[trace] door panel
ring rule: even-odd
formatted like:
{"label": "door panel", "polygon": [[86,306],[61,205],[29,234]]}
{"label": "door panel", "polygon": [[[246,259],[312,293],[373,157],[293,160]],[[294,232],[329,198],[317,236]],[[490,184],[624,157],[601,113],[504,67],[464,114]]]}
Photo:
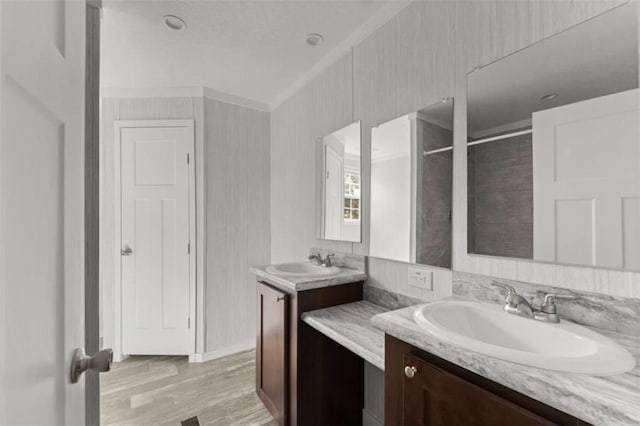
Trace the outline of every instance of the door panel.
{"label": "door panel", "polygon": [[84,380],[72,386],[69,380],[71,358],[74,348],[84,346],[84,191],[84,108],[85,2],[0,2],[1,59],[0,92],[2,115],[0,147],[0,311],[3,319],[0,323],[0,424],[84,424]]}
{"label": "door panel", "polygon": [[623,199],[623,219],[624,241],[624,267],[634,270],[640,270],[640,197],[630,197]]}
{"label": "door panel", "polygon": [[190,259],[190,244],[193,209],[190,198],[190,168],[188,162],[193,149],[193,122],[182,122],[171,127],[160,123],[156,125],[128,125],[119,129],[121,149],[122,229],[121,241],[123,249],[131,249],[131,255],[122,257],[122,310],[123,354],[191,354],[195,349],[190,324],[190,311],[193,277]]}
{"label": "door panel", "polygon": [[335,143],[325,145],[325,168],[326,172],[325,181],[325,230],[324,239],[338,240],[342,239],[343,217],[344,190],[343,186],[344,178],[344,147],[341,143],[333,142]]}
{"label": "door panel", "polygon": [[640,247],[633,233],[640,228],[640,215],[633,214],[633,199],[640,197],[640,145],[638,103],[639,89],[628,91],[533,113],[534,237],[534,259],[538,260],[603,267],[637,269],[640,262]]}
{"label": "door panel", "polygon": [[289,296],[285,293],[265,284],[258,282],[257,287],[258,318],[257,331],[258,335],[257,342],[257,391],[259,396],[280,425],[286,424],[288,404],[288,306]]}

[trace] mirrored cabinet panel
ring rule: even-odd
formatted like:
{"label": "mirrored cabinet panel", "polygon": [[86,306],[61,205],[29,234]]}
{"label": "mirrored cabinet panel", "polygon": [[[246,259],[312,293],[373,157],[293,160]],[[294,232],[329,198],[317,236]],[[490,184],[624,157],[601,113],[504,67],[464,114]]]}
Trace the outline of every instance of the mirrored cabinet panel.
{"label": "mirrored cabinet panel", "polygon": [[361,144],[360,121],[350,125],[318,139],[316,150],[317,174],[317,203],[318,207],[317,222],[317,237],[321,239],[357,242],[361,242]]}
{"label": "mirrored cabinet panel", "polygon": [[469,253],[520,258],[547,262],[640,270],[640,157],[638,69],[638,16],[636,4],[627,4],[502,59],[468,75],[468,244]]}
{"label": "mirrored cabinet panel", "polygon": [[453,146],[453,99],[447,98],[442,102],[382,124],[372,129],[371,152],[371,191],[370,256],[393,260],[447,268],[451,267],[452,225],[451,218],[452,196]]}

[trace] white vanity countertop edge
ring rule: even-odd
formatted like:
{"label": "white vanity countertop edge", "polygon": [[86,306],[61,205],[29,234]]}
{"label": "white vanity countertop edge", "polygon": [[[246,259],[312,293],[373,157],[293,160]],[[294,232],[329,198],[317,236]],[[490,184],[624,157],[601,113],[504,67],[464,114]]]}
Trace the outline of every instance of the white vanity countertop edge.
{"label": "white vanity countertop edge", "polygon": [[631,352],[636,360],[636,366],[632,371],[620,375],[604,377],[545,370],[504,361],[477,353],[445,342],[418,326],[413,319],[414,312],[424,304],[376,315],[370,321],[377,328],[390,335],[498,383],[583,420],[598,425],[640,425],[640,337],[629,336],[598,329],[596,331],[610,338]]}
{"label": "white vanity countertop edge", "polygon": [[267,266],[253,266],[248,270],[252,273],[267,280],[273,284],[290,291],[301,291],[332,286],[367,280],[367,275],[364,271],[342,268],[340,273],[328,277],[282,276],[271,274],[266,271]]}

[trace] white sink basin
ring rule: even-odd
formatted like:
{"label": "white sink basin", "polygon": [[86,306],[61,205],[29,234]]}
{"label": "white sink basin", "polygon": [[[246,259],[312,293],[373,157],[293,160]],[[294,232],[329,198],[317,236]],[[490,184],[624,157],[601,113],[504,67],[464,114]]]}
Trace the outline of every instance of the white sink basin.
{"label": "white sink basin", "polygon": [[417,310],[414,316],[416,323],[441,339],[472,351],[520,364],[559,371],[597,375],[611,375],[624,373],[634,368],[635,360],[629,352],[610,339],[585,327],[566,321],[554,324],[521,317],[504,312],[501,306],[465,300],[448,300],[429,304]]}
{"label": "white sink basin", "polygon": [[341,271],[339,267],[333,266],[329,267],[321,266],[308,262],[301,262],[297,263],[286,263],[268,266],[265,271],[275,275],[297,277],[329,277],[337,274]]}

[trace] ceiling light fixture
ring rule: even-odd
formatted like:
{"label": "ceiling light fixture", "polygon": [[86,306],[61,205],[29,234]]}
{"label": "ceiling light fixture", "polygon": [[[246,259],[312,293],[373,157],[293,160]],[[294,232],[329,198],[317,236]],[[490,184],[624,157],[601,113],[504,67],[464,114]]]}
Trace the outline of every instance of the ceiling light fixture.
{"label": "ceiling light fixture", "polygon": [[321,34],[315,33],[311,33],[306,35],[306,39],[305,40],[307,45],[314,47],[319,45],[323,43],[324,42],[324,38]]}
{"label": "ceiling light fixture", "polygon": [[546,101],[552,100],[558,97],[558,94],[556,93],[548,93],[550,94],[546,94],[539,99]]}
{"label": "ceiling light fixture", "polygon": [[187,25],[185,21],[179,17],[178,17],[174,15],[164,15],[163,17],[163,21],[165,25],[166,26],[170,29],[172,30],[179,31],[185,29]]}

